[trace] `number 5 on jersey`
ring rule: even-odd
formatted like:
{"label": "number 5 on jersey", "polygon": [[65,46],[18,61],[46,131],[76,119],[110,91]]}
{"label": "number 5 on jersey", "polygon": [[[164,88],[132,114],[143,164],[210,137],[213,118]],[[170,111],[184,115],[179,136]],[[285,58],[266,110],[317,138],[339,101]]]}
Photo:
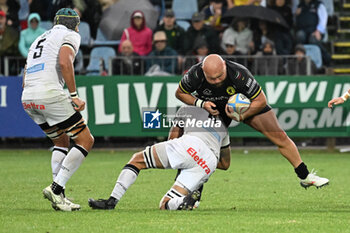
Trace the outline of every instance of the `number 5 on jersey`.
{"label": "number 5 on jersey", "polygon": [[42,43],[47,39],[45,38],[43,39],[38,41],[37,45],[35,49],[40,49],[40,50],[39,52],[35,52],[33,56],[33,60],[34,59],[41,57],[43,48],[43,45],[40,44]]}

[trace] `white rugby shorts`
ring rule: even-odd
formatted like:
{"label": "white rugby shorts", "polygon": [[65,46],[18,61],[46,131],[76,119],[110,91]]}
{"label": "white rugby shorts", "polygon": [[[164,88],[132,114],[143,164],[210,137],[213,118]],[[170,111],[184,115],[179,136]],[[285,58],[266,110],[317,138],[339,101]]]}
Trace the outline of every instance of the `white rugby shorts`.
{"label": "white rugby shorts", "polygon": [[64,121],[71,117],[76,112],[72,105],[71,100],[65,93],[60,95],[52,98],[44,99],[26,100],[22,100],[22,104],[24,109],[29,116],[33,119],[33,121],[39,125],[47,122],[51,126],[55,125]]}
{"label": "white rugby shorts", "polygon": [[215,171],[217,164],[217,158],[214,154],[209,148],[202,140],[195,136],[187,135],[183,135],[182,137],[175,139],[159,143],[154,145],[158,156],[164,168],[181,169],[181,173],[176,180],[186,187],[188,190],[193,191],[200,187],[200,185],[206,182],[209,178],[211,174]]}

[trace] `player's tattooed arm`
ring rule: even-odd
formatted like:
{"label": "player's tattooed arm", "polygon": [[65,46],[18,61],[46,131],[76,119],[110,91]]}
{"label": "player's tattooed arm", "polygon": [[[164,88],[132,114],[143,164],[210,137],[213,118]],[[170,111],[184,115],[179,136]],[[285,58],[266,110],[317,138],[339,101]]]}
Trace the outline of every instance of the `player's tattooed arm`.
{"label": "player's tattooed arm", "polygon": [[220,159],[217,165],[217,168],[223,170],[227,170],[230,166],[230,161],[231,157],[230,152],[230,148],[228,145],[227,147],[221,148],[220,153]]}
{"label": "player's tattooed arm", "polygon": [[168,136],[168,140],[169,140],[181,137],[183,134],[183,129],[179,127],[175,126],[172,126],[169,132]]}

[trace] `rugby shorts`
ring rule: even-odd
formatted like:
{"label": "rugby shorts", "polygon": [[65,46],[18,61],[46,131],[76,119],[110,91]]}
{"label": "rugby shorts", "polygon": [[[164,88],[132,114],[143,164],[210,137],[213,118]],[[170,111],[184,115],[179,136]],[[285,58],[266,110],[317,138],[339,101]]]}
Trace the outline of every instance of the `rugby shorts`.
{"label": "rugby shorts", "polygon": [[204,183],[208,180],[210,176],[215,170],[218,162],[217,158],[207,145],[199,138],[195,136],[187,135],[183,135],[182,137],[175,139],[159,143],[154,145],[158,156],[164,168],[181,169],[181,173],[176,180],[186,187],[188,190],[193,191],[200,187]]}

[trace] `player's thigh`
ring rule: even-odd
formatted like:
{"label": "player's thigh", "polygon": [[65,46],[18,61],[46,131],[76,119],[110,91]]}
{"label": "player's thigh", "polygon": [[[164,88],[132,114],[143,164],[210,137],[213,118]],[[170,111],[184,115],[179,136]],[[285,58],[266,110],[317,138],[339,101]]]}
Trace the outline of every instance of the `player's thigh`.
{"label": "player's thigh", "polygon": [[49,125],[54,125],[65,132],[65,134],[73,140],[77,144],[78,144],[88,151],[90,151],[94,142],[94,139],[91,134],[90,131],[80,113],[75,110],[72,105],[70,98],[63,95],[58,97],[57,96],[57,100],[47,104],[46,119]]}
{"label": "player's thigh", "polygon": [[154,168],[158,168],[163,169],[164,167],[158,156],[155,146],[148,146],[142,151],[138,152],[134,154],[128,163],[133,165],[140,169]]}
{"label": "player's thigh", "polygon": [[181,184],[182,186],[183,187],[191,192],[199,188],[202,184],[207,182],[211,174],[214,172],[215,168],[216,167],[212,166],[211,167],[210,173],[205,172],[205,170],[200,166],[194,166],[194,167],[187,169],[182,169],[180,174],[179,175],[176,179],[175,184]]}
{"label": "player's thigh", "polygon": [[272,110],[269,111],[255,116],[244,122],[249,125],[256,130],[262,133],[276,144],[287,139],[288,137],[285,132],[280,126],[278,122],[277,118],[275,114]]}
{"label": "player's thigh", "polygon": [[64,130],[65,134],[73,140],[77,144],[83,147],[85,150],[90,151],[94,143],[94,139],[90,132],[90,131],[84,120],[81,115],[80,112],[75,112],[71,117],[64,121],[56,125],[59,128]]}
{"label": "player's thigh", "polygon": [[60,129],[56,126],[50,126],[46,121],[46,117],[44,113],[42,112],[45,110],[45,106],[43,101],[39,100],[24,100],[23,103],[24,108],[25,112],[29,115],[34,122],[39,125],[39,126],[44,132],[51,140],[54,144],[56,146],[64,147],[68,147],[69,145],[69,138],[65,135],[63,130]]}
{"label": "player's thigh", "polygon": [[39,125],[41,128],[45,133],[51,140],[54,144],[55,146],[64,147],[69,147],[69,137],[65,134],[64,130],[60,129],[56,126],[49,126],[46,122],[44,123]]}
{"label": "player's thigh", "polygon": [[[154,146],[156,150],[158,156],[164,167],[165,168],[177,169],[181,169],[192,168],[197,164],[193,155],[192,157],[190,151],[197,151],[197,152],[201,151],[207,147],[202,140],[197,137],[192,136],[188,135],[183,135],[182,137],[155,144]],[[205,155],[204,152],[201,156]]]}

